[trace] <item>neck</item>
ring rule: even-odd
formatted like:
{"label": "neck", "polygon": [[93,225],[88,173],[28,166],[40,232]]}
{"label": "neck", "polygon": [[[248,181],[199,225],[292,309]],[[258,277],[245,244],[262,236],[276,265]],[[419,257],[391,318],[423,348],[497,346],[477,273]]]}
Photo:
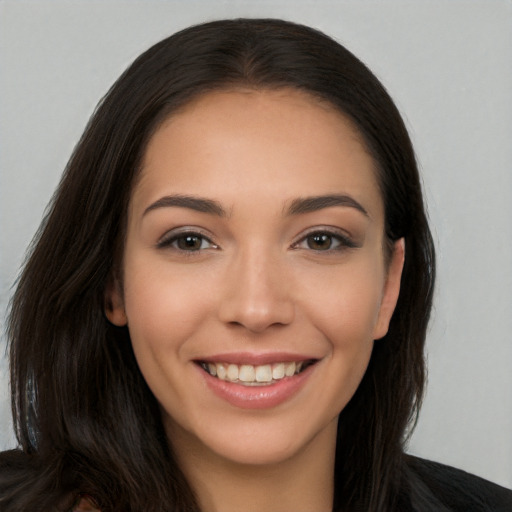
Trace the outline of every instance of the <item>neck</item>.
{"label": "neck", "polygon": [[197,497],[201,510],[211,512],[260,512],[265,509],[274,512],[312,512],[332,512],[334,489],[334,464],[337,422],[333,421],[325,430],[320,433],[298,453],[286,460],[271,464],[242,464],[225,459],[199,443],[193,449],[188,442],[186,450],[180,450],[179,446],[185,446],[174,436],[173,450],[177,457],[180,466]]}

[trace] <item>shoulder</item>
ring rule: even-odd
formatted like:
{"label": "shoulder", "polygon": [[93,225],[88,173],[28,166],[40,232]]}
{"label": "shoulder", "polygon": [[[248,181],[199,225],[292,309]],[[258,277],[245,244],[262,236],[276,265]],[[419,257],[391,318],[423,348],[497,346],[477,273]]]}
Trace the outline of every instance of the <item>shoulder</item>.
{"label": "shoulder", "polygon": [[60,478],[61,469],[56,471],[47,464],[42,463],[36,454],[28,454],[18,449],[0,452],[0,511],[5,512],[14,512],[38,510],[65,510],[69,512],[100,512],[99,508],[96,507],[92,498],[84,494],[80,495],[70,507],[70,503],[74,500],[74,495],[65,490],[61,490],[56,483]]}
{"label": "shoulder", "polygon": [[406,472],[411,502],[415,511],[420,512],[427,512],[435,509],[439,512],[512,512],[512,491],[479,477],[458,469],[438,463],[407,455],[406,460]]}

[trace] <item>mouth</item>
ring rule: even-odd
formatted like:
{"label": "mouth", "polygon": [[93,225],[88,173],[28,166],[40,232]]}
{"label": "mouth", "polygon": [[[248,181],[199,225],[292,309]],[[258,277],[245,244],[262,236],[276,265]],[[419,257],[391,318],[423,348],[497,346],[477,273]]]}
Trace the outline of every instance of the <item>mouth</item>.
{"label": "mouth", "polygon": [[246,364],[237,364],[226,362],[215,362],[199,361],[195,362],[207,373],[214,378],[224,381],[234,383],[245,386],[266,386],[274,384],[288,377],[292,377],[301,373],[317,362],[316,358],[302,361],[289,361],[258,365]]}

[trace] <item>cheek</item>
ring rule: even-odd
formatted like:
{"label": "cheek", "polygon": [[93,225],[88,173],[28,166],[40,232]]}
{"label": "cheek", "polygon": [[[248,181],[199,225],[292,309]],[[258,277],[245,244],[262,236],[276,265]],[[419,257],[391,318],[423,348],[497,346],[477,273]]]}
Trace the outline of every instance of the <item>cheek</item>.
{"label": "cheek", "polygon": [[125,275],[130,277],[125,280],[124,298],[129,331],[137,358],[142,359],[145,353],[151,352],[155,353],[168,352],[179,353],[180,347],[191,337],[211,308],[210,299],[213,295],[208,283],[188,273],[186,280],[179,271],[170,272],[167,265],[133,265],[129,267],[127,263]]}
{"label": "cheek", "polygon": [[309,286],[310,292],[307,301],[302,301],[303,318],[307,318],[309,326],[314,328],[313,333],[320,333],[319,343],[324,344],[326,357],[322,364],[323,391],[320,395],[316,394],[311,400],[310,414],[325,421],[330,421],[340,413],[351,399],[359,386],[368,366],[374,345],[372,334],[378,313],[380,301],[380,288],[374,274],[366,268],[366,272],[357,272],[354,267],[352,272],[330,272],[330,278],[317,275],[315,280],[316,286]]}
{"label": "cheek", "polygon": [[380,307],[383,285],[383,272],[378,262],[373,265],[352,265],[349,272],[347,267],[332,270],[324,276],[317,275],[314,284],[310,282],[308,287],[310,291],[308,301],[303,303],[306,315],[317,330],[321,332],[329,352],[328,378],[334,391],[330,398],[332,410],[341,411],[352,397],[360,383],[368,365],[374,345],[373,333]]}
{"label": "cheek", "polygon": [[366,340],[373,341],[372,335],[379,313],[384,281],[382,268],[378,261],[371,265],[371,261],[364,264],[359,264],[331,270],[322,274],[317,274],[312,280],[305,276],[303,282],[311,281],[306,285],[308,296],[305,307],[309,309],[309,316],[318,327],[334,345],[345,346],[349,350],[353,349],[357,350],[357,345]]}

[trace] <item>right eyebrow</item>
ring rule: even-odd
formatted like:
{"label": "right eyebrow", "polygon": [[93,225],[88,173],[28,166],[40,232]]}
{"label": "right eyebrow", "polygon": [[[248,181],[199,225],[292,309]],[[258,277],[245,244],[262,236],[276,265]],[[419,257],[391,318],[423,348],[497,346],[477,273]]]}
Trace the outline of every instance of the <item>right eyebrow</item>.
{"label": "right eyebrow", "polygon": [[220,203],[214,200],[197,196],[175,194],[162,197],[147,207],[144,211],[143,215],[145,215],[149,212],[160,208],[175,207],[188,208],[199,212],[212,214],[221,217],[226,217],[227,213],[226,212]]}

